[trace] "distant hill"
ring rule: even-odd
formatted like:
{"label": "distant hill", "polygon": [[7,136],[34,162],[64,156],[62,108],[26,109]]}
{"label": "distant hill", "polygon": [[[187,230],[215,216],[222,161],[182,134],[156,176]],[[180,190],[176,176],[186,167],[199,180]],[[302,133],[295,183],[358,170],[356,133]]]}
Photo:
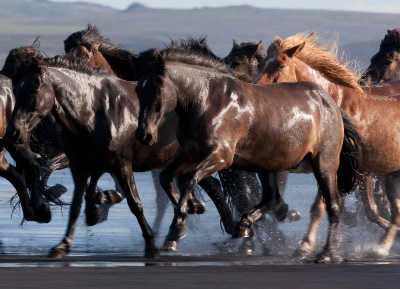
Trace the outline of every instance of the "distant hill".
{"label": "distant hill", "polygon": [[249,6],[233,6],[221,8],[206,8],[186,10],[182,9],[153,9],[138,3],[133,3],[126,10],[122,11],[103,6],[81,2],[77,3],[61,3],[42,0],[3,0],[0,12],[0,63],[4,62],[4,58],[10,49],[32,43],[36,36],[40,35],[42,50],[50,56],[63,53],[63,40],[73,32],[84,29],[88,23],[99,26],[104,35],[108,36],[113,43],[118,43],[135,52],[154,47],[162,47],[172,39],[191,37],[207,36],[209,45],[218,56],[227,56],[232,46],[232,40],[235,39],[239,42],[258,41],[262,40],[265,49],[277,34],[283,38],[296,33],[306,31],[315,32],[326,40],[337,39],[340,46],[350,58],[355,59],[364,64],[368,64],[371,56],[378,51],[380,42],[388,29],[392,29],[400,26],[399,15],[389,14],[336,11],[269,9],[262,9]]}

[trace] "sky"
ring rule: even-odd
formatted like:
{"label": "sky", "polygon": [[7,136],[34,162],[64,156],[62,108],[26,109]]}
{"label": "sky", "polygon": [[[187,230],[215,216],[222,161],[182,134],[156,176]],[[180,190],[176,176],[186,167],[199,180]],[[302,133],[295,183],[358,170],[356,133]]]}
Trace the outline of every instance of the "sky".
{"label": "sky", "polygon": [[284,1],[260,0],[217,0],[171,0],[167,1],[163,0],[95,0],[52,0],[50,1],[63,2],[88,2],[100,4],[122,10],[125,9],[134,2],[141,3],[152,8],[170,8],[187,9],[209,7],[219,7],[235,5],[249,5],[262,8],[302,9],[333,10],[358,11],[381,13],[393,13],[400,14],[400,0],[332,0],[328,1],[324,0],[288,0]]}

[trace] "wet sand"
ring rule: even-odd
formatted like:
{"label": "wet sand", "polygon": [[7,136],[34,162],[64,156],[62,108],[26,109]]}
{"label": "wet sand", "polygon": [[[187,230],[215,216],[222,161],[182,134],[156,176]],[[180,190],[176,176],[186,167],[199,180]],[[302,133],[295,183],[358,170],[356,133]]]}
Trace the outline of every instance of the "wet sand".
{"label": "wet sand", "polygon": [[[272,265],[263,265],[239,264],[242,260],[234,258],[180,257],[164,257],[157,260],[150,260],[134,257],[88,257],[68,258],[61,260],[50,260],[46,258],[6,255],[1,255],[0,260],[0,288],[147,288],[282,288],[399,288],[400,279],[400,264],[366,264],[354,263],[332,264]],[[258,259],[248,258],[247,263]]]}

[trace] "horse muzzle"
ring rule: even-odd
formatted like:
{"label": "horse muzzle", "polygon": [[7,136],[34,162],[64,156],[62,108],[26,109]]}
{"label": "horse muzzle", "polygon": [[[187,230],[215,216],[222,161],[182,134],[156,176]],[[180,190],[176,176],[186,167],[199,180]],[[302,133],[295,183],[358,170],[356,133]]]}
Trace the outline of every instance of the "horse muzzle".
{"label": "horse muzzle", "polygon": [[135,135],[137,139],[141,144],[146,145],[153,145],[157,140],[156,134],[152,131],[148,129],[138,128]]}

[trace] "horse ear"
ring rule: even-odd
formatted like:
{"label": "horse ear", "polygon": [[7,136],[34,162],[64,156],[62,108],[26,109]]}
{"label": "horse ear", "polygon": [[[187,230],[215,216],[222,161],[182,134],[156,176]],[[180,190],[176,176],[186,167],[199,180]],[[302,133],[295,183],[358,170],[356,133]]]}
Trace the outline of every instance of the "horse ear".
{"label": "horse ear", "polygon": [[293,57],[300,52],[301,52],[304,47],[306,43],[304,42],[287,50],[285,52],[286,55],[291,58]]}
{"label": "horse ear", "polygon": [[165,69],[165,63],[164,59],[160,53],[158,51],[155,56],[154,63],[156,65],[160,67],[162,71]]}
{"label": "horse ear", "polygon": [[[395,33],[393,33],[394,35],[394,40],[396,45],[399,46],[400,46],[400,32],[397,30],[395,30],[391,31]],[[400,47],[398,47],[399,48],[400,50]]]}
{"label": "horse ear", "polygon": [[239,46],[235,39],[233,39],[233,47],[238,48],[239,48]]}
{"label": "horse ear", "polygon": [[257,46],[257,51],[261,50],[262,48],[262,41],[261,39]]}

